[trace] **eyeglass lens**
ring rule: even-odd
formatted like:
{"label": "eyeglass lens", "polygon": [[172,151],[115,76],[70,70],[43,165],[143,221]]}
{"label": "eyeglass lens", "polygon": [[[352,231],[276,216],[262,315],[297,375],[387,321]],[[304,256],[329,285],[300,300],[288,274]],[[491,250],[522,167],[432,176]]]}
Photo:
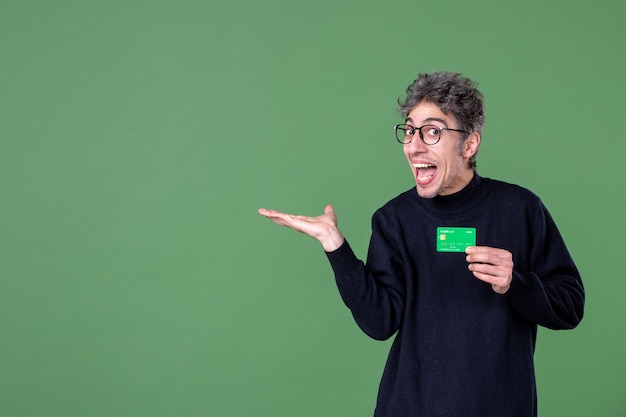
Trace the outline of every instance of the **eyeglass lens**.
{"label": "eyeglass lens", "polygon": [[411,142],[415,137],[415,135],[419,135],[422,141],[427,144],[434,144],[439,141],[441,134],[441,130],[439,127],[432,125],[426,125],[419,128],[404,124],[396,126],[396,137],[399,142],[406,144]]}

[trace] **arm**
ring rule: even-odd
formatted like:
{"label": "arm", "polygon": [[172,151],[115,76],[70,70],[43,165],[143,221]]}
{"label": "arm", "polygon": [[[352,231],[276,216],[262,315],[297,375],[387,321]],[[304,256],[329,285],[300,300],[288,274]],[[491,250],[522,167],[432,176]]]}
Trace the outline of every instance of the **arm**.
{"label": "arm", "polygon": [[475,277],[492,285],[494,292],[505,295],[517,311],[529,321],[553,329],[572,329],[582,320],[584,307],[585,294],[580,275],[553,220],[543,205],[540,206],[532,220],[534,233],[530,248],[529,258],[530,266],[527,271],[518,270],[513,263],[513,255],[507,250],[488,247],[471,247],[466,250],[469,267]]}
{"label": "arm", "polygon": [[259,213],[280,225],[288,227],[317,239],[323,246],[334,272],[337,285],[343,301],[350,310],[357,324],[369,336],[378,340],[384,340],[392,336],[399,328],[404,308],[403,286],[398,278],[402,275],[399,269],[399,262],[396,255],[391,256],[390,242],[383,237],[382,231],[386,228],[377,221],[373,222],[374,231],[370,245],[369,259],[375,262],[368,262],[368,267],[358,259],[337,227],[337,219],[332,206],[327,206],[323,215],[314,217],[291,215],[272,210],[260,209]]}
{"label": "arm", "polygon": [[337,286],[344,303],[350,310],[358,326],[370,337],[377,340],[386,340],[395,334],[400,327],[404,316],[405,306],[405,285],[402,255],[397,251],[398,243],[393,232],[396,227],[378,211],[372,218],[372,233],[368,250],[367,265],[357,258],[346,241],[338,250],[327,254],[335,275]]}

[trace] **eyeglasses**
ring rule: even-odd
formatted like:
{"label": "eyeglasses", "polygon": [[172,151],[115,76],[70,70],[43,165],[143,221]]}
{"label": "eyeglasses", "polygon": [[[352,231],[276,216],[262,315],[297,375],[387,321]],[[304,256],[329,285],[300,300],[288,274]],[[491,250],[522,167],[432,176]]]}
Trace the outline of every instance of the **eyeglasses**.
{"label": "eyeglasses", "polygon": [[406,124],[399,124],[394,126],[395,135],[398,142],[403,144],[407,144],[411,142],[416,132],[419,132],[420,139],[427,145],[435,145],[441,139],[441,135],[444,130],[448,130],[466,133],[471,133],[463,130],[444,128],[433,125],[425,125],[420,127],[416,127]]}

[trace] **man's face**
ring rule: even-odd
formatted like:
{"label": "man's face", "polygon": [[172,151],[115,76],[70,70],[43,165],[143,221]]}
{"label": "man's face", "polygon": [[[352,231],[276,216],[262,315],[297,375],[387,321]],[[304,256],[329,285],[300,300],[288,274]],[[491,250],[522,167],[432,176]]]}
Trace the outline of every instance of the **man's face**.
{"label": "man's face", "polygon": [[[426,145],[420,138],[417,131],[411,142],[403,145],[405,155],[409,163],[415,178],[418,194],[425,198],[432,198],[438,195],[448,195],[460,191],[473,179],[473,170],[469,168],[467,162],[469,158],[475,151],[480,140],[480,136],[476,133],[471,134],[459,148],[460,132],[444,130],[438,143],[431,145]],[[460,129],[451,116],[444,114],[435,104],[423,101],[411,110],[406,119],[406,123],[418,128],[424,125],[433,125],[444,128]]]}

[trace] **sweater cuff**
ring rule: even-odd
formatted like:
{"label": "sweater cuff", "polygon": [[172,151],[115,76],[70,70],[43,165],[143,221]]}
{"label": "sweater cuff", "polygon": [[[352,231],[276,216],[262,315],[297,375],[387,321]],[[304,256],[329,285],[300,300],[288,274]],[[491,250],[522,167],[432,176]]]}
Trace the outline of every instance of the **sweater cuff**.
{"label": "sweater cuff", "polygon": [[360,262],[353,251],[347,240],[344,240],[343,244],[337,249],[331,252],[325,252],[333,270],[337,276],[337,274],[342,275],[354,271],[354,268],[358,266]]}
{"label": "sweater cuff", "polygon": [[504,294],[513,302],[527,302],[529,298],[536,294],[534,293],[542,288],[538,287],[532,283],[526,275],[522,273],[514,271],[512,280],[510,286],[509,290]]}

